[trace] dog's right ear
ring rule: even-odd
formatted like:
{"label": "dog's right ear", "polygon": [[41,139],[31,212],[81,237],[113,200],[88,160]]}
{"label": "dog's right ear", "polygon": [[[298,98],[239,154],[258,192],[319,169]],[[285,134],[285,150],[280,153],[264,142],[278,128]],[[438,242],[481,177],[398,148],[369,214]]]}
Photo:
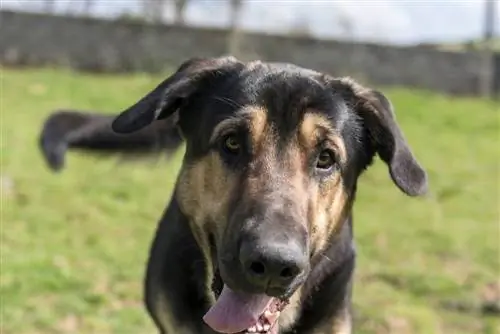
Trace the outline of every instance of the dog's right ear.
{"label": "dog's right ear", "polygon": [[174,74],[158,85],[155,89],[145,96],[132,106],[121,113],[112,123],[112,130],[117,133],[125,134],[137,131],[143,128],[156,120],[165,118],[170,116],[180,109],[190,97],[201,87],[210,83],[210,80],[224,73],[228,70],[234,70],[237,65],[244,66],[236,58],[228,56],[219,58],[192,58],[182,64]]}
{"label": "dog's right ear", "polygon": [[388,166],[390,175],[393,181],[401,191],[410,196],[420,196],[425,194],[428,190],[428,182],[427,173],[417,160],[404,136],[402,131],[396,120],[394,109],[389,99],[379,91],[367,88],[349,78],[339,78],[331,81],[332,84],[336,91],[347,96],[347,100],[352,104],[363,125],[367,132],[367,136],[372,146],[379,156]]}

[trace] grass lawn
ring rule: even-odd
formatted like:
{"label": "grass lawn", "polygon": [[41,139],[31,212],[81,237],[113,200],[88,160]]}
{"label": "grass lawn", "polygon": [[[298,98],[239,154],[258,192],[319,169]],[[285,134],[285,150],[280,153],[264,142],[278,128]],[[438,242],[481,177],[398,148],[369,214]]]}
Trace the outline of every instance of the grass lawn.
{"label": "grass lawn", "polygon": [[[168,201],[179,162],[151,161],[118,165],[118,159],[87,156],[74,152],[67,157],[67,167],[60,175],[53,174],[46,167],[37,148],[37,137],[43,120],[53,109],[62,107],[89,108],[114,113],[129,105],[158,83],[161,78],[142,75],[110,76],[81,74],[58,70],[15,70],[3,68],[1,75],[1,153],[2,210],[1,231],[1,334],[43,333],[155,333],[142,305],[142,282],[146,257],[156,223]],[[429,172],[432,193],[425,199],[414,199],[404,196],[390,181],[386,167],[379,161],[361,179],[355,211],[355,230],[359,253],[355,290],[356,333],[397,333],[448,334],[499,333],[500,319],[482,314],[480,308],[486,295],[492,295],[484,288],[490,283],[499,283],[500,228],[499,223],[500,105],[476,99],[454,99],[426,92],[389,89],[387,93],[394,103],[400,123],[416,155]]]}

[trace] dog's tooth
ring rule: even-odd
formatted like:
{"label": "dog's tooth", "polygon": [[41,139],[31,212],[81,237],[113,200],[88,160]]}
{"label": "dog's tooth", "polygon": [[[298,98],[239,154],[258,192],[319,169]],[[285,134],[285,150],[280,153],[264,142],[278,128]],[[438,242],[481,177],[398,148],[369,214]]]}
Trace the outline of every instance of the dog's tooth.
{"label": "dog's tooth", "polygon": [[280,315],[280,311],[273,312],[267,311],[264,313],[264,317],[271,323],[276,320],[279,316]]}
{"label": "dog's tooth", "polygon": [[258,331],[263,331],[263,327],[261,323],[259,321],[256,325],[257,332]]}
{"label": "dog's tooth", "polygon": [[266,324],[263,326],[263,330],[267,332],[268,331],[271,329],[271,325],[267,323],[268,324]]}
{"label": "dog's tooth", "polygon": [[257,330],[256,326],[252,326],[248,328],[247,331],[247,332],[252,333],[256,333],[257,331]]}

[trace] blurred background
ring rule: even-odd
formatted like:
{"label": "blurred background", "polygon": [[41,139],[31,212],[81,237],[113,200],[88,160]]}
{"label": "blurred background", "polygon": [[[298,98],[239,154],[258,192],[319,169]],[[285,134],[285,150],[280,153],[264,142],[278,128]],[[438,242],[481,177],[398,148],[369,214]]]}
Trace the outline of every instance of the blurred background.
{"label": "blurred background", "polygon": [[[456,93],[492,95],[500,90],[500,58],[492,53],[500,48],[500,41],[494,30],[500,21],[500,9],[495,0],[439,1],[390,0],[380,1],[306,1],[182,0],[3,0],[2,9],[9,11],[2,14],[2,62],[13,65],[68,64],[73,68],[109,71],[158,71],[171,62],[178,64],[188,55],[195,54],[212,56],[229,53],[248,59],[260,58],[294,62],[338,75],[353,74],[381,84],[402,84]],[[46,15],[59,15],[55,19]]]}
{"label": "blurred background", "polygon": [[355,232],[359,257],[354,295],[356,333],[500,334],[500,102],[500,5],[494,0],[445,1],[377,0],[327,1],[247,0],[2,0],[0,13],[1,205],[1,333],[155,333],[142,304],[142,281],[149,247],[157,223],[167,203],[183,155],[123,163],[120,157],[91,155],[84,152],[68,152],[65,169],[57,174],[48,169],[38,149],[38,136],[46,118],[56,109],[71,108],[115,114],[136,101],[190,57],[232,54],[241,59],[290,62],[339,76],[348,75],[365,84],[382,89],[393,102],[400,125],[418,159],[429,173],[431,188],[430,196],[420,199],[405,197],[391,182],[385,165],[379,161],[361,178],[355,210]]}

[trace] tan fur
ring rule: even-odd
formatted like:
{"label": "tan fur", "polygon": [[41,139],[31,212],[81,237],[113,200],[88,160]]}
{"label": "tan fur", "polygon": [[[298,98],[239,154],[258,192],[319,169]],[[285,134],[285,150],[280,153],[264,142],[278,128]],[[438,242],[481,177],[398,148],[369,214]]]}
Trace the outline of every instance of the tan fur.
{"label": "tan fur", "polygon": [[297,210],[297,215],[302,215],[309,224],[311,247],[318,252],[324,250],[339,227],[338,223],[344,220],[346,210],[349,206],[349,199],[343,186],[340,173],[336,172],[332,177],[320,184],[310,179],[308,173],[309,154],[316,148],[320,136],[324,136],[329,143],[330,148],[334,150],[342,163],[347,159],[345,145],[342,139],[331,125],[330,121],[312,110],[306,113],[297,133],[296,139],[291,141],[288,145],[284,159],[289,162],[286,170],[280,169],[278,174],[276,171],[279,158],[275,156],[276,140],[271,132],[272,128],[268,126],[263,126],[263,117],[254,118],[254,124],[259,124],[251,128],[257,129],[256,134],[252,132],[253,144],[257,151],[258,169],[251,173],[248,180],[246,190],[250,198],[257,196],[266,196],[273,197],[274,193],[266,193],[262,191],[271,184],[281,193],[286,193],[288,198],[294,202]]}
{"label": "tan fur", "polygon": [[[259,162],[259,168],[249,175],[246,191],[250,198],[254,196],[267,196],[274,200],[275,192],[267,193],[263,191],[271,184],[281,195],[285,194],[288,199],[293,201],[297,216],[303,215],[303,221],[309,223],[310,237],[313,249],[320,251],[324,250],[330,241],[330,236],[334,236],[345,214],[349,201],[342,184],[341,176],[338,172],[330,179],[320,184],[309,177],[309,156],[318,143],[318,136],[323,132],[332,147],[343,163],[346,159],[346,149],[342,139],[331,126],[329,121],[317,113],[311,112],[306,114],[294,140],[290,141],[282,158],[288,162],[285,170],[281,169],[277,172],[279,158],[276,155],[276,140],[269,125],[264,126],[264,117],[257,117],[253,119],[252,131],[253,145],[256,149],[256,158]],[[300,289],[290,298],[290,303],[280,315],[280,328],[285,330],[293,324],[300,312],[302,288]]]}
{"label": "tan fur", "polygon": [[[311,184],[308,193],[308,220],[310,225],[311,247],[317,253],[325,249],[329,242],[329,237],[333,236],[339,227],[338,223],[344,220],[344,215],[349,200],[342,183],[341,175],[337,172],[329,179],[320,184]],[[318,137],[322,132],[329,142],[330,147],[334,150],[342,163],[347,159],[345,145],[342,139],[326,118],[319,114],[312,111],[305,115],[300,128],[300,139],[303,147],[304,145],[309,152],[317,145]]]}
{"label": "tan fur", "polygon": [[253,160],[249,167],[249,173],[245,190],[248,200],[255,198],[260,198],[269,196],[271,200],[275,193],[270,193],[265,191],[269,186],[276,187],[280,175],[274,172],[276,169],[276,144],[274,140],[272,125],[268,123],[266,110],[260,107],[254,107],[251,119],[250,117],[249,127],[253,151]]}
{"label": "tan fur", "polygon": [[[332,177],[322,182],[321,184],[311,183],[308,192],[308,216],[311,247],[315,254],[319,254],[325,250],[342,225],[339,224],[345,220],[345,216],[351,205],[351,200],[347,194],[343,184],[341,175],[337,170]],[[300,128],[300,137],[302,141],[302,145],[311,150],[318,144],[318,137],[322,131],[329,144],[330,148],[335,151],[340,163],[344,163],[347,158],[347,153],[344,142],[341,137],[326,118],[312,111],[306,114]],[[351,322],[349,310],[344,309],[339,316],[322,326],[315,334],[351,334]]]}
{"label": "tan fur", "polygon": [[[277,157],[276,152],[277,142],[273,129],[267,121],[267,110],[257,106],[245,106],[239,116],[222,121],[214,130],[210,140],[213,141],[246,121],[250,131],[253,150],[253,161],[249,167],[250,172],[244,188],[244,200],[251,200],[255,198],[262,200],[262,196],[269,196],[270,200],[276,200],[277,192],[294,203],[296,217],[302,216],[304,223],[308,223],[311,247],[318,252],[324,250],[330,241],[329,237],[334,235],[339,227],[338,223],[343,220],[349,201],[342,184],[341,175],[337,172],[329,179],[319,183],[309,177],[309,157],[318,144],[318,137],[323,136],[328,140],[329,146],[343,162],[347,158],[344,142],[327,119],[313,111],[306,113],[303,121],[297,130],[297,136],[287,144],[284,157]],[[207,291],[215,303],[210,284],[213,279],[213,272],[206,229],[210,229],[219,242],[227,220],[226,214],[230,197],[237,185],[235,175],[226,168],[218,153],[214,152],[190,165],[184,166],[180,174],[176,194],[183,212],[192,220],[191,228],[199,245],[203,252],[207,265]],[[302,288],[291,297],[289,304],[280,316],[280,328],[287,329],[294,323],[300,311]],[[280,165],[280,159],[287,161],[286,165]],[[211,222],[214,226],[203,226]]]}
{"label": "tan fur", "polygon": [[318,138],[323,132],[331,147],[336,151],[342,162],[346,161],[346,151],[345,144],[341,136],[337,133],[336,129],[332,127],[330,121],[325,117],[313,111],[315,110],[311,110],[306,113],[300,127],[300,135],[299,139],[301,143],[306,149],[311,150],[318,144]]}
{"label": "tan fur", "polygon": [[[267,196],[270,203],[284,197],[293,202],[295,211],[294,216],[298,217],[303,216],[303,222],[307,221],[305,215],[307,202],[305,196],[305,177],[302,151],[296,142],[291,142],[287,148],[284,159],[289,162],[286,169],[279,169],[278,163],[280,159],[276,155],[276,139],[273,133],[273,128],[266,121],[263,114],[257,114],[252,121],[251,128],[254,151],[256,162],[253,164],[258,165],[249,176],[245,190],[249,199],[256,198],[265,201]],[[291,297],[287,306],[282,312],[279,318],[279,323],[282,330],[290,328],[295,322],[300,313],[301,303],[302,288],[299,288]]]}
{"label": "tan fur", "polygon": [[[225,213],[229,199],[235,185],[235,180],[232,174],[227,171],[222,160],[217,153],[213,152],[191,165],[184,166],[180,174],[176,194],[183,212],[194,221],[195,226],[202,227],[205,222],[214,222],[216,225],[225,220]],[[220,226],[214,226],[216,237],[220,237]]]}
{"label": "tan fur", "polygon": [[264,127],[266,126],[267,116],[267,112],[265,109],[258,106],[245,106],[239,111],[237,116],[231,117],[220,122],[214,129],[210,138],[210,142],[214,142],[218,138],[236,128],[244,123],[244,125],[249,125],[252,138],[254,144],[259,142],[261,137],[264,132]]}
{"label": "tan fur", "polygon": [[302,288],[299,288],[292,296],[289,301],[289,303],[285,309],[281,313],[279,319],[279,326],[282,331],[290,329],[295,322],[298,316],[301,309],[302,295]]}
{"label": "tan fur", "polygon": [[[190,219],[190,227],[196,240],[202,251],[205,260],[207,273],[207,291],[212,303],[215,303],[215,298],[212,292],[211,285],[214,275],[207,230],[211,230],[217,241],[221,238],[227,219],[226,214],[230,197],[236,185],[236,178],[228,171],[218,153],[213,152],[191,165],[183,166],[180,173],[176,193],[181,209]],[[254,138],[258,139],[262,132],[266,121],[266,113],[264,109],[248,107],[241,111],[240,115],[249,119],[250,126]],[[213,141],[241,123],[242,118],[229,118],[216,126],[209,140]],[[213,224],[208,226],[204,224]]]}
{"label": "tan fur", "polygon": [[[211,283],[214,277],[212,261],[210,251],[210,247],[206,230],[210,229],[217,240],[221,237],[224,226],[220,225],[227,221],[225,215],[230,196],[235,186],[235,181],[233,176],[226,169],[217,153],[212,153],[193,164],[188,166],[184,166],[179,176],[179,180],[176,193],[181,209],[190,219],[190,227],[197,242],[202,250],[206,265],[207,275],[206,279],[208,295],[212,302],[216,302],[211,289]],[[213,226],[204,226],[204,224],[213,224]]]}
{"label": "tan fur", "polygon": [[348,309],[344,308],[340,312],[337,317],[331,319],[318,328],[313,334],[352,334],[352,321],[350,313]]}
{"label": "tan fur", "polygon": [[155,303],[155,313],[157,316],[161,327],[164,333],[173,333],[179,330],[179,325],[175,322],[175,317],[171,316],[172,314],[170,307],[170,302],[166,301],[164,295],[160,293],[156,296]]}
{"label": "tan fur", "polygon": [[264,108],[258,107],[253,107],[246,110],[251,113],[250,124],[250,131],[252,138],[252,143],[254,147],[258,147],[260,144],[265,134],[265,130],[267,122],[267,112]]}

